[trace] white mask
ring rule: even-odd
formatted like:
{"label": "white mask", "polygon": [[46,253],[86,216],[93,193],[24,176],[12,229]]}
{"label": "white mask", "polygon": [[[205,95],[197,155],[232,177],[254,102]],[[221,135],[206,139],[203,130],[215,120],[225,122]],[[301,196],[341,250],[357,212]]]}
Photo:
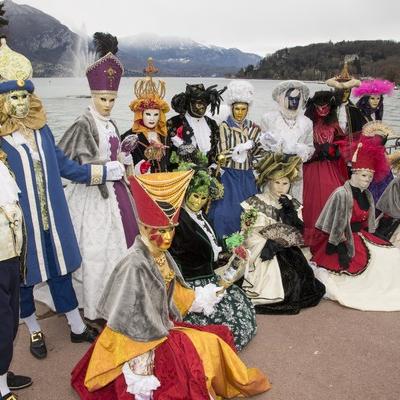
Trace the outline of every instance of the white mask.
{"label": "white mask", "polygon": [[143,111],[143,125],[146,127],[150,129],[155,129],[159,121],[160,117],[160,110],[156,109],[147,109]]}
{"label": "white mask", "polygon": [[6,98],[6,105],[8,114],[15,117],[19,118],[23,118],[27,116],[29,112],[30,102],[30,95],[28,91],[24,90],[18,90],[7,93]]}
{"label": "white mask", "polygon": [[361,170],[355,170],[352,174],[350,180],[350,184],[354,187],[358,188],[363,191],[364,190],[368,188],[373,179],[374,174],[372,171],[364,169],[359,169]]}

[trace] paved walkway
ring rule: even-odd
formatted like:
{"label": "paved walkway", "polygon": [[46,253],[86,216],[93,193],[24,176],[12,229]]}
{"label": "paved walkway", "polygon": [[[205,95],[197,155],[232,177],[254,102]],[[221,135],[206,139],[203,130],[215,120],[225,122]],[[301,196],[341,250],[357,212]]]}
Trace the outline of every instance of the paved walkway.
{"label": "paved walkway", "polygon": [[[347,309],[329,301],[324,301],[315,308],[303,311],[297,316],[258,316],[258,335],[241,354],[249,366],[257,366],[267,373],[273,385],[271,391],[254,398],[270,400],[400,400],[400,312],[390,313],[364,312]],[[22,325],[16,342],[14,362],[12,368],[14,372],[31,375],[34,380],[34,386],[19,392],[21,400],[79,400],[69,385],[70,371],[89,346],[85,344],[72,344],[69,339],[69,331],[65,317],[53,316],[42,321],[42,327],[45,333],[49,352],[46,360],[36,360],[29,354],[27,329]]]}

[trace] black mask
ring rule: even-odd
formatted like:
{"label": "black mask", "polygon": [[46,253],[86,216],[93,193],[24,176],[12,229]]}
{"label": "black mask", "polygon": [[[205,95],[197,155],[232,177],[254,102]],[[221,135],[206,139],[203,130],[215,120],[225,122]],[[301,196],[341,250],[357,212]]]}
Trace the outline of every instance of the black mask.
{"label": "black mask", "polygon": [[190,105],[188,111],[189,114],[194,117],[199,118],[203,117],[206,112],[207,108],[207,104],[206,102],[202,100],[196,99],[197,100],[192,100],[190,101]]}

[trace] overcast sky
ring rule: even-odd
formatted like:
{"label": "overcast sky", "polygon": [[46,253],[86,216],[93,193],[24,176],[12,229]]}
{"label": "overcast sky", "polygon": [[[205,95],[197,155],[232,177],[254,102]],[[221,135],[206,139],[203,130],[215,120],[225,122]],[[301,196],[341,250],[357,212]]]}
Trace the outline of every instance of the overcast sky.
{"label": "overcast sky", "polygon": [[318,42],[371,39],[387,39],[400,40],[400,0],[394,0],[271,0],[110,0],[106,1],[92,0],[14,0],[20,4],[28,4],[50,14],[75,31],[85,25],[88,34],[92,34],[96,31],[107,31],[119,37],[148,32],[162,35],[188,37],[198,42],[226,47],[236,47],[244,51],[265,55],[281,48]]}

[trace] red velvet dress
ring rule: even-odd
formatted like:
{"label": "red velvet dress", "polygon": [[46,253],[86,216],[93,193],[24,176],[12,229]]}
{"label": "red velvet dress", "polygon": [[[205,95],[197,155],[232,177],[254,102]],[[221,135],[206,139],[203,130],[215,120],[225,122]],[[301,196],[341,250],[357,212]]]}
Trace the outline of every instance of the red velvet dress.
{"label": "red velvet dress", "polygon": [[321,156],[321,146],[326,143],[330,144],[334,144],[337,138],[344,135],[338,123],[325,124],[322,118],[318,118],[314,123],[314,144],[316,151],[311,160],[303,165],[303,204],[304,238],[306,244],[310,246],[314,243],[316,234],[315,224],[326,202],[333,191],[337,188],[343,185],[348,178],[345,164],[342,159],[332,159],[335,158],[333,146],[329,150],[329,159]]}
{"label": "red velvet dress", "polygon": [[355,254],[351,261],[348,269],[344,270],[340,267],[337,253],[331,254],[326,254],[326,250],[328,242],[329,235],[320,231],[318,233],[315,237],[315,244],[310,248],[313,255],[311,260],[315,262],[318,266],[334,272],[338,272],[350,275],[357,275],[362,273],[368,266],[370,257],[369,251],[366,245],[366,241],[379,246],[384,246],[391,247],[390,243],[377,237],[373,234],[368,232],[368,219],[369,211],[361,209],[357,201],[354,201],[353,206],[353,210],[351,220],[351,224],[359,222],[361,223],[361,231],[352,233],[354,244]]}
{"label": "red velvet dress", "polygon": [[[155,351],[154,374],[159,380],[161,385],[153,394],[153,400],[210,400],[206,384],[206,379],[202,362],[194,346],[188,337],[178,330],[171,329],[167,340],[157,347]],[[95,344],[95,342],[72,371],[72,385],[82,400],[134,400],[135,396],[127,392],[127,388],[123,374],[106,386],[93,392],[89,392],[84,384],[86,373]],[[184,323],[175,323],[175,326],[182,326],[218,335],[234,349],[233,337],[228,327],[221,325],[211,325],[200,327]]]}

